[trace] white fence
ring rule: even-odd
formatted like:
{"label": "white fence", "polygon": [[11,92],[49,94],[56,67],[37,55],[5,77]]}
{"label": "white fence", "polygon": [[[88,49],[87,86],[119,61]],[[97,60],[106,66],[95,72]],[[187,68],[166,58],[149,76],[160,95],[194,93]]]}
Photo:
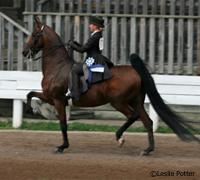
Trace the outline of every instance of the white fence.
{"label": "white fence", "polygon": [[[13,99],[13,127],[20,127],[22,120],[22,114],[23,110],[22,101],[26,99],[26,95],[31,91],[41,91],[41,87],[42,73],[40,72],[33,72],[11,71],[0,71],[0,99]],[[182,105],[200,105],[200,77],[194,76],[180,76],[170,75],[172,76],[166,75],[153,75],[157,88],[160,94],[167,104]],[[154,131],[158,128],[158,116],[151,105],[149,104],[149,115],[153,122],[153,127]],[[151,103],[150,102],[147,96],[145,103]]]}
{"label": "white fence", "polygon": [[33,90],[34,91],[41,91],[41,87],[42,73],[40,72],[32,72],[12,71],[0,71],[0,99],[13,99],[13,127],[19,127],[21,126],[23,110],[23,100],[25,100],[28,93]]}
{"label": "white fence", "polygon": [[27,59],[23,58],[22,52],[26,42],[27,42],[28,38],[31,33],[14,21],[10,18],[4,14],[0,12],[0,70],[22,70],[26,69],[27,70],[25,67],[27,63]]}

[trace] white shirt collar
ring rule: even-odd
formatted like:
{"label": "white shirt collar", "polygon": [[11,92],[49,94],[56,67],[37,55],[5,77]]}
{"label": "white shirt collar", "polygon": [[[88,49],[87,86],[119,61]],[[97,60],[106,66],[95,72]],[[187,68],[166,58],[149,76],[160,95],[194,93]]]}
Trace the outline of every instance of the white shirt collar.
{"label": "white shirt collar", "polygon": [[93,35],[97,32],[99,32],[99,30],[97,31],[93,31],[95,32],[91,33],[91,37]]}

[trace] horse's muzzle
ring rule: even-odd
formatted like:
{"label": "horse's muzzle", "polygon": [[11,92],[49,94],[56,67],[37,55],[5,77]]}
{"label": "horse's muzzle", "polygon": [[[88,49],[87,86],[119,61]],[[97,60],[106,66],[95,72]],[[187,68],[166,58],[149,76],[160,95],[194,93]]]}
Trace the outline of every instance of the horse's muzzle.
{"label": "horse's muzzle", "polygon": [[30,58],[31,56],[31,51],[29,50],[25,50],[27,51],[23,51],[22,54],[24,57]]}
{"label": "horse's muzzle", "polygon": [[22,53],[24,57],[29,58],[33,58],[36,53],[37,55],[38,51],[31,51],[30,49],[28,50],[22,52]]}

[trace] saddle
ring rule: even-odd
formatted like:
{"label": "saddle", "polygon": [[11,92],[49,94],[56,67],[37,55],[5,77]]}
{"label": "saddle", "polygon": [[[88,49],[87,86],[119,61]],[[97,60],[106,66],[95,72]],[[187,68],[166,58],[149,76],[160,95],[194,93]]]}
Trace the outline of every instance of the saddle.
{"label": "saddle", "polygon": [[[93,72],[103,73],[104,71],[104,66],[100,65],[88,66],[85,64],[83,64],[83,75],[80,76],[80,88],[81,88],[80,90],[82,94],[86,92],[87,92],[88,89],[90,89],[92,83],[95,83],[93,82],[92,81],[92,72]],[[72,68],[69,74],[68,79],[68,89],[71,91],[73,89],[72,84],[72,69],[74,68]],[[74,66],[76,65],[75,63]]]}

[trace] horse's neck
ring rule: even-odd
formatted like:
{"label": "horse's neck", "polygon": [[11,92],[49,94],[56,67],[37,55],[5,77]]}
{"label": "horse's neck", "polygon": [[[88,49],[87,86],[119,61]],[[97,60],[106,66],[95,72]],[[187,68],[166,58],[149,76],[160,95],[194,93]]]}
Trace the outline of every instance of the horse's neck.
{"label": "horse's neck", "polygon": [[68,73],[70,72],[71,68],[75,62],[69,55],[67,51],[64,46],[61,47],[55,50],[53,50],[57,47],[49,48],[47,47],[54,46],[62,45],[62,44],[61,40],[57,39],[52,41],[53,37],[50,42],[45,44],[46,49],[43,50],[42,67],[43,73],[46,74],[45,72],[49,72],[48,73],[51,71],[52,72],[56,70],[58,70],[65,69],[65,73],[69,74]]}

